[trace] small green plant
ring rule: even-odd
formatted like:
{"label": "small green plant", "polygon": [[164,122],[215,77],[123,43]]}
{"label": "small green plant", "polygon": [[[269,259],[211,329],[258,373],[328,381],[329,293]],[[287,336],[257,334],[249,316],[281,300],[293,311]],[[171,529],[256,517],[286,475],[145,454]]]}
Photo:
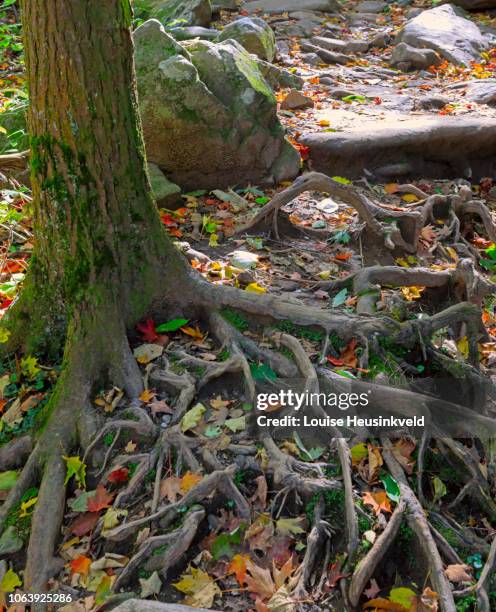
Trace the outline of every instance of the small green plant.
{"label": "small green plant", "polygon": [[248,322],[245,317],[236,311],[230,308],[226,308],[221,311],[222,316],[236,329],[242,332],[247,330],[249,326]]}

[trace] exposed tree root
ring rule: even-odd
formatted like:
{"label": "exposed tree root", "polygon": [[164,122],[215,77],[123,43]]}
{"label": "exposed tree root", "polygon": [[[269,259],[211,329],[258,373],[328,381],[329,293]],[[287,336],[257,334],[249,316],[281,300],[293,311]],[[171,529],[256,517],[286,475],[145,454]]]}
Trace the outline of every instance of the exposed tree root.
{"label": "exposed tree root", "polygon": [[239,233],[245,233],[256,228],[260,229],[270,221],[277,238],[277,216],[281,208],[303,193],[310,191],[317,191],[329,194],[354,208],[371,233],[389,249],[401,248],[408,253],[417,253],[421,232],[424,226],[442,220],[446,227],[444,238],[450,237],[455,244],[463,241],[465,221],[472,217],[479,217],[490,240],[494,242],[496,238],[496,226],[493,221],[489,210],[483,201],[472,199],[471,189],[462,188],[458,194],[453,196],[434,195],[430,196],[410,185],[401,187],[422,198],[415,210],[406,208],[402,211],[383,208],[370,200],[354,186],[344,185],[321,173],[309,172],[298,177],[291,186],[277,194],[249,221],[237,229]]}

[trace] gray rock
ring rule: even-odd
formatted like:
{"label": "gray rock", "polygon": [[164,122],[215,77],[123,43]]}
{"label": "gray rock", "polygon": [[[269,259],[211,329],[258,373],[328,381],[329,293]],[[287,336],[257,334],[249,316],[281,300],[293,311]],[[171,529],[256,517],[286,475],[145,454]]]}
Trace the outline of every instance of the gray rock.
{"label": "gray rock", "polygon": [[307,11],[338,12],[342,9],[336,0],[255,0],[247,2],[243,5],[243,9],[251,13],[258,11],[267,14],[278,14],[288,12],[299,11],[303,9]]}
{"label": "gray rock", "polygon": [[292,22],[288,21],[275,23],[274,25],[278,37],[307,37],[312,35],[319,26],[320,22],[312,20],[300,20],[302,21]]}
{"label": "gray rock", "polygon": [[180,45],[165,31],[158,21],[151,20],[141,25],[134,33],[137,80],[141,115],[148,160],[158,166],[168,178],[185,190],[200,188],[224,188],[238,184],[272,182],[290,179],[297,175],[300,161],[298,153],[284,137],[284,130],[277,116],[277,103],[273,91],[261,73],[255,58],[234,41],[215,43],[207,41],[187,41]]}
{"label": "gray rock", "polygon": [[307,42],[301,41],[300,46],[302,50],[312,53],[316,53],[321,59],[324,63],[331,64],[345,64],[349,61],[349,57],[341,53],[336,52],[327,50],[320,47]]}
{"label": "gray rock", "polygon": [[357,94],[356,93],[356,92],[337,87],[332,89],[328,92],[330,97],[335,99],[339,99],[340,100],[348,96]]}
{"label": "gray rock", "polygon": [[260,71],[265,79],[274,90],[281,88],[286,88],[288,87],[300,90],[304,84],[304,79],[296,74],[291,72],[290,71],[265,61],[259,59],[258,66]]}
{"label": "gray rock", "polygon": [[448,97],[440,95],[427,95],[420,99],[416,104],[417,107],[424,110],[439,110],[443,108],[450,103],[450,99]]}
{"label": "gray rock", "polygon": [[310,98],[306,96],[298,91],[293,89],[288,94],[282,102],[281,107],[282,110],[295,110],[309,108],[314,108],[314,101]]}
{"label": "gray rock", "polygon": [[485,79],[478,82],[470,83],[467,88],[466,97],[471,100],[479,104],[484,104],[493,106],[496,105],[496,80],[485,80]]}
{"label": "gray rock", "polygon": [[313,169],[332,176],[337,175],[353,179],[362,177],[365,169],[372,173],[381,168],[397,168],[393,171],[405,176],[425,178],[459,178],[467,167],[471,169],[474,177],[492,176],[496,170],[496,119],[455,117],[446,116],[441,122],[438,118],[413,119],[402,122],[369,122],[361,127],[334,133],[322,132],[303,134],[299,142],[309,147]]}
{"label": "gray rock", "polygon": [[164,23],[174,21],[181,20],[181,25],[189,25],[208,26],[212,19],[212,10],[210,0],[142,0],[135,9],[137,16],[146,19],[151,18],[155,18]]}
{"label": "gray rock", "polygon": [[316,36],[311,39],[312,44],[324,49],[334,51],[339,51],[344,54],[351,53],[360,53],[368,51],[369,43],[365,41],[355,40],[344,40],[319,36]]}
{"label": "gray rock", "polygon": [[[369,13],[349,12],[347,15],[347,19],[353,24],[361,24],[376,23],[379,15],[376,13]],[[389,20],[389,16],[385,15],[386,20]]]}
{"label": "gray rock", "polygon": [[192,26],[188,27],[181,27],[171,28],[167,30],[174,38],[176,40],[181,41],[193,39],[198,38],[205,40],[214,40],[220,35],[220,31],[214,29],[199,27],[201,26]]}
{"label": "gray rock", "polygon": [[0,556],[5,556],[13,554],[19,551],[23,548],[23,540],[19,538],[18,533],[16,527],[12,525],[12,526],[7,527],[0,537]]}
{"label": "gray rock", "polygon": [[372,38],[368,42],[369,48],[386,48],[390,43],[390,35],[385,32],[381,32],[377,34]]}
{"label": "gray rock", "polygon": [[481,32],[475,23],[458,15],[452,5],[443,5],[424,11],[413,19],[407,22],[397,37],[397,42],[404,42],[413,47],[433,49],[449,61],[456,64],[469,66],[471,60],[478,59],[481,53],[488,45]]}
{"label": "gray rock", "polygon": [[159,167],[152,163],[148,163],[148,171],[153,194],[156,201],[159,206],[165,206],[170,208],[177,203],[182,202],[181,196],[181,188],[177,185],[168,180]]}
{"label": "gray rock", "polygon": [[[449,2],[469,11],[476,11],[481,10],[492,9],[496,8],[496,0],[452,0]],[[445,0],[446,3],[449,0]]]}
{"label": "gray rock", "polygon": [[376,0],[367,0],[360,2],[357,7],[357,11],[361,13],[381,13],[384,9],[387,3]]}
{"label": "gray rock", "polygon": [[220,12],[220,10],[235,11],[239,9],[239,5],[237,0],[211,0],[212,13],[216,14]]}
{"label": "gray rock", "polygon": [[442,60],[438,54],[432,49],[415,48],[403,42],[399,42],[394,48],[391,57],[391,65],[405,71],[416,69],[426,69],[433,65],[437,66],[441,64]]}
{"label": "gray rock", "polygon": [[322,64],[322,59],[315,53],[305,53],[301,55],[302,61],[312,66],[318,66]]}
{"label": "gray rock", "polygon": [[245,17],[236,20],[227,25],[217,39],[221,42],[230,39],[236,40],[240,44],[250,53],[257,55],[259,58],[269,62],[273,62],[276,52],[276,42],[275,35],[272,29],[263,19],[255,17]]}

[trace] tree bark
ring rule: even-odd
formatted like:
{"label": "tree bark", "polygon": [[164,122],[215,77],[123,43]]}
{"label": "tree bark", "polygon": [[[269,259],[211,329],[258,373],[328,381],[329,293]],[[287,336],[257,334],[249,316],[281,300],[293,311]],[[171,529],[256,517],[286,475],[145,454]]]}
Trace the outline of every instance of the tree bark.
{"label": "tree bark", "polygon": [[93,306],[113,305],[127,328],[141,317],[157,295],[157,287],[163,292],[164,267],[176,274],[187,274],[188,270],[163,229],[152,196],[145,167],[144,148],[137,106],[131,30],[131,8],[128,0],[21,0],[30,103],[28,122],[31,139],[31,165],[36,243],[31,272],[19,304],[6,321],[24,317],[21,333],[26,334],[26,316],[35,329],[28,330],[31,341],[38,341],[42,335],[54,339],[56,328],[62,322],[62,338],[67,322],[74,313]]}

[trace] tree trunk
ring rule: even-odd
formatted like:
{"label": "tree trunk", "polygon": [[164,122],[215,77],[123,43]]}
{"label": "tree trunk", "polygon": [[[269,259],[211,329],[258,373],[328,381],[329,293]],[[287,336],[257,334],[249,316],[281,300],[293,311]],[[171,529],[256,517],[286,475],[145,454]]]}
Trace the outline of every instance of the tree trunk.
{"label": "tree trunk", "polygon": [[[47,336],[53,340],[56,322],[65,321],[77,311],[97,305],[115,305],[126,326],[134,323],[152,303],[157,287],[163,287],[164,265],[178,273],[187,271],[163,229],[151,193],[144,163],[144,149],[137,107],[131,31],[131,8],[128,0],[69,0],[22,0],[22,8],[26,61],[30,93],[29,129],[31,136],[31,160],[36,244],[32,270],[19,306],[10,318],[26,312],[37,329],[30,329],[31,345]],[[30,312],[35,305],[36,316]]]}

